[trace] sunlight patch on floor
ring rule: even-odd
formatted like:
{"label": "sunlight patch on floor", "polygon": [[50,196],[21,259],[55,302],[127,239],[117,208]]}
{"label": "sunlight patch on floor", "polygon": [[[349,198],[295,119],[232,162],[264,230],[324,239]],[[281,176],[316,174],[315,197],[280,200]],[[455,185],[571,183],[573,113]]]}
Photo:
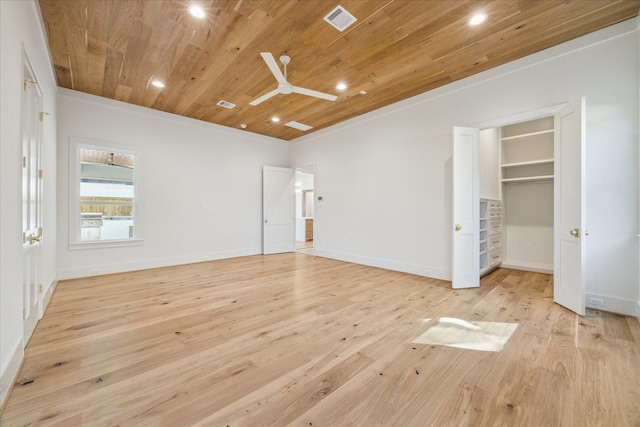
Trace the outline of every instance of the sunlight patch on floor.
{"label": "sunlight patch on floor", "polygon": [[470,322],[455,318],[442,317],[438,320],[438,324],[428,329],[412,342],[417,344],[438,345],[473,350],[498,352],[502,350],[504,346],[518,326],[516,323],[491,322],[474,321]]}

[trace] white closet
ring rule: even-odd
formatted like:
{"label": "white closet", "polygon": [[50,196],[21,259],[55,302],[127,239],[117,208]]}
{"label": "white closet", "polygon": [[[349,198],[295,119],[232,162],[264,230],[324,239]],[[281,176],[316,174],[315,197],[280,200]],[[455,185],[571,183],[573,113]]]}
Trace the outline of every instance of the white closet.
{"label": "white closet", "polygon": [[510,268],[553,273],[553,229],[554,125],[553,117],[539,119],[481,131],[480,138],[480,270],[481,276],[500,266]]}

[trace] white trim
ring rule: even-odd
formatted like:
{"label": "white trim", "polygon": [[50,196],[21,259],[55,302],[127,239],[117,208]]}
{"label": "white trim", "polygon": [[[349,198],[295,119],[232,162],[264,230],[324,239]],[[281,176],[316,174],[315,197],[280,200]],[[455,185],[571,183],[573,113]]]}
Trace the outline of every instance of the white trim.
{"label": "white trim", "polygon": [[[313,141],[320,137],[372,120],[378,120],[386,115],[395,113],[458,91],[491,81],[524,69],[559,58],[607,41],[620,37],[638,30],[636,19],[633,18],[569,41],[482,72],[398,102],[375,110],[337,124],[294,139],[289,142],[293,145]],[[485,127],[471,123],[469,126],[483,128]],[[489,122],[486,127],[491,127]]]}
{"label": "white trim", "polygon": [[314,255],[316,256],[338,260],[363,265],[401,272],[407,273],[419,276],[433,278],[447,281],[451,281],[451,271],[438,269],[426,266],[410,264],[396,261],[349,254],[332,251],[327,251],[315,248]]}
{"label": "white trim", "polygon": [[289,142],[281,139],[266,136],[254,133],[247,130],[237,129],[208,122],[149,108],[97,96],[64,88],[58,88],[58,97],[73,99],[79,101],[98,105],[118,110],[120,112],[124,111],[129,113],[143,115],[155,119],[166,121],[176,122],[185,125],[226,133],[236,137],[241,136],[255,142],[276,144],[281,146],[290,144]]}
{"label": "white trim", "polygon": [[[585,293],[585,306],[592,309],[601,310],[622,315],[636,317],[640,317],[640,303],[633,300],[590,293]],[[603,305],[596,305],[590,304],[590,298],[596,298],[603,301]]]}
{"label": "white trim", "polygon": [[20,336],[18,340],[14,344],[10,352],[11,356],[7,360],[6,364],[2,368],[0,379],[0,408],[3,408],[14,383],[18,377],[24,355],[23,336]]}
{"label": "white trim", "polygon": [[92,241],[70,242],[69,245],[69,250],[73,251],[78,250],[98,249],[105,248],[116,247],[137,246],[144,245],[144,239],[137,239],[133,238],[131,239],[98,240]]}
{"label": "white trim", "polygon": [[[141,185],[141,164],[142,150],[108,142],[71,136],[69,140],[68,194],[69,198],[68,232],[69,250],[92,249],[107,247],[115,247],[143,245],[143,209]],[[79,216],[75,214],[79,210],[80,202],[80,184],[81,172],[80,151],[84,148],[102,151],[116,151],[134,156],[133,179],[134,186],[133,217],[133,237],[125,239],[81,241],[80,231]]]}
{"label": "white trim", "polygon": [[549,274],[553,275],[554,271],[553,264],[542,264],[534,263],[519,261],[506,260],[501,263],[500,267],[504,268],[542,273]]}
{"label": "white trim", "polygon": [[88,265],[76,268],[62,269],[58,271],[59,280],[64,280],[83,277],[133,271],[195,263],[239,257],[257,255],[262,253],[262,247],[251,247],[242,249],[195,254],[130,262],[121,262],[113,264],[102,264]]}
{"label": "white trim", "polygon": [[49,283],[49,285],[42,296],[41,295],[42,301],[42,315],[43,317],[59,282],[57,278],[57,273]]}

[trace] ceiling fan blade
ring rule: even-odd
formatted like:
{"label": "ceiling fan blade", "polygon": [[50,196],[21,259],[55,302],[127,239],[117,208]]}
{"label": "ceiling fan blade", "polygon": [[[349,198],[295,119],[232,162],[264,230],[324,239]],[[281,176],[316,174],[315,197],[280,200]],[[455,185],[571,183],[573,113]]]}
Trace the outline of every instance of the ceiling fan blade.
{"label": "ceiling fan blade", "polygon": [[280,93],[279,89],[275,89],[275,90],[269,92],[250,102],[249,104],[253,106],[257,106],[259,104],[276,95]]}
{"label": "ceiling fan blade", "polygon": [[295,86],[291,86],[294,93],[296,93],[315,97],[331,101],[335,101],[337,98],[337,96],[309,89],[299,87]]}
{"label": "ceiling fan blade", "polygon": [[279,83],[286,83],[286,80],[275,59],[271,53],[267,52],[260,52],[261,55],[272,73],[278,82]]}

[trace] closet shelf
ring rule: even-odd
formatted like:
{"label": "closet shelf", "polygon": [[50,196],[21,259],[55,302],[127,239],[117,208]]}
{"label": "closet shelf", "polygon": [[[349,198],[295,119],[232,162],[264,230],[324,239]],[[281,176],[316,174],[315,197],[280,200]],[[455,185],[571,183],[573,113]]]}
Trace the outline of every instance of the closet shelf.
{"label": "closet shelf", "polygon": [[545,159],[528,161],[502,164],[502,168],[508,168],[526,166],[542,165],[549,164],[553,164],[555,159],[551,158],[549,159]]}
{"label": "closet shelf", "polygon": [[501,138],[501,141],[507,141],[511,140],[520,139],[533,136],[547,134],[552,133],[555,131],[552,129],[548,129],[550,130],[545,130],[534,132],[522,134],[506,137]]}
{"label": "closet shelf", "polygon": [[542,175],[540,176],[523,177],[513,178],[508,178],[502,179],[502,183],[507,184],[512,183],[516,183],[539,182],[548,182],[553,181],[554,175]]}

